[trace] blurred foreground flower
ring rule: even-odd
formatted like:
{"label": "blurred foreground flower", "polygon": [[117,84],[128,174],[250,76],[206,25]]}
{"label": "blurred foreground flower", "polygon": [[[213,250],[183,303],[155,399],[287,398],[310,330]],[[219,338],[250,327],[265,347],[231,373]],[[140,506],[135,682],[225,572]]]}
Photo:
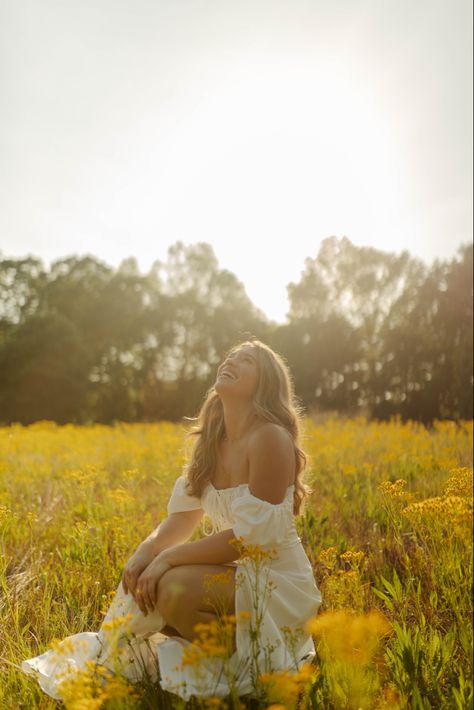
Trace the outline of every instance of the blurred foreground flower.
{"label": "blurred foreground flower", "polygon": [[312,685],[319,676],[319,669],[310,663],[306,663],[297,671],[289,670],[277,671],[261,674],[259,680],[264,688],[268,702],[273,703],[270,707],[274,709],[279,708],[292,709],[298,707],[304,707],[301,702],[307,695]]}
{"label": "blurred foreground flower", "polygon": [[59,692],[67,710],[99,710],[107,701],[111,701],[115,705],[125,700],[138,697],[125,678],[112,674],[109,670],[97,664],[93,661],[87,661],[84,670],[79,670],[73,675],[66,678],[59,686]]}
{"label": "blurred foreground flower", "polygon": [[309,620],[306,625],[306,630],[321,639],[322,643],[321,652],[328,660],[332,657],[345,662],[357,665],[366,665],[371,661],[376,652],[382,638],[391,632],[392,626],[386,617],[375,608],[362,615],[356,615],[348,610],[341,609],[334,611],[329,611]]}

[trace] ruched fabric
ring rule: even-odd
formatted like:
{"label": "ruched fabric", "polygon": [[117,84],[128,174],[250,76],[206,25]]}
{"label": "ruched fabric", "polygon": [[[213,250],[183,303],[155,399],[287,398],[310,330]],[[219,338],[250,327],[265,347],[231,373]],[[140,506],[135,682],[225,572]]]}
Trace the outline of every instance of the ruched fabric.
{"label": "ruched fabric", "polygon": [[290,486],[284,500],[278,504],[272,504],[253,495],[246,484],[240,494],[236,495],[231,499],[230,508],[233,520],[232,528],[237,538],[241,537],[246,545],[259,545],[263,548],[278,547],[288,541],[299,542],[294,526],[292,517],[293,497],[293,486]]}

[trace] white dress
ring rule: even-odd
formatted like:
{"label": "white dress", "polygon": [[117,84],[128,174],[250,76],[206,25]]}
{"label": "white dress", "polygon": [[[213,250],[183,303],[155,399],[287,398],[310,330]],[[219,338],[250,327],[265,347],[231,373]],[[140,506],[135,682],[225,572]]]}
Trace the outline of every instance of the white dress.
{"label": "white dress", "polygon": [[[201,508],[212,520],[212,533],[232,528],[236,537],[242,539],[244,545],[257,545],[264,550],[276,550],[278,556],[261,560],[257,579],[255,564],[248,557],[229,564],[236,567],[235,609],[236,617],[236,650],[226,662],[217,657],[203,659],[196,665],[183,664],[183,653],[193,645],[179,636],[168,637],[158,632],[166,624],[158,611],[144,616],[130,594],[125,595],[121,583],[98,633],[84,632],[63,639],[63,646],[22,662],[21,670],[36,677],[42,689],[56,699],[61,699],[60,683],[93,661],[134,681],[138,681],[145,672],[163,688],[187,700],[193,695],[200,697],[225,697],[233,690],[239,695],[254,694],[256,675],[273,670],[296,670],[316,655],[312,637],[304,631],[304,623],[318,612],[322,599],[308,558],[297,534],[293,512],[293,485],[289,486],[281,503],[273,504],[254,496],[246,484],[218,490],[208,483],[200,499],[187,494],[183,475],[177,478],[168,505],[168,514]],[[113,620],[128,614],[124,634],[117,637]],[[257,647],[254,632],[258,625],[259,630]],[[260,584],[259,602],[254,590]]]}

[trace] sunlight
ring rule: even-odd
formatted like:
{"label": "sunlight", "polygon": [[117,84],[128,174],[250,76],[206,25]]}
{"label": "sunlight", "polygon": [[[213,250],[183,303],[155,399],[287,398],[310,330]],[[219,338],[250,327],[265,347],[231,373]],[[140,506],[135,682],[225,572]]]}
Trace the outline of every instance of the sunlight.
{"label": "sunlight", "polygon": [[[272,273],[281,282],[290,271],[296,280],[303,266],[301,254],[315,256],[320,239],[332,234],[349,235],[355,241],[366,241],[378,234],[382,240],[397,232],[399,207],[400,173],[399,158],[384,108],[361,76],[345,76],[344,66],[334,61],[300,65],[276,60],[267,66],[256,65],[254,56],[248,64],[236,66],[224,85],[214,86],[212,92],[197,94],[193,112],[184,121],[174,126],[157,149],[156,160],[166,167],[159,188],[161,209],[166,222],[173,225],[173,236],[188,241],[216,241],[215,236],[225,231],[225,245],[215,248],[222,266],[232,269],[246,284],[248,293],[255,303],[269,312],[281,312],[286,298],[285,290],[271,291],[267,277],[262,279],[261,265],[269,256],[270,244]],[[289,243],[298,244],[293,254]]]}

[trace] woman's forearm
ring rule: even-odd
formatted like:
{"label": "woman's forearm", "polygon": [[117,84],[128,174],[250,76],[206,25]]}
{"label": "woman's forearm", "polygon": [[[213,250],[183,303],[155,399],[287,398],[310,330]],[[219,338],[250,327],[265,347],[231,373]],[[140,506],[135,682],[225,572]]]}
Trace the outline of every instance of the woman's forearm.
{"label": "woman's forearm", "polygon": [[192,535],[198,524],[202,516],[202,511],[187,511],[173,514],[161,522],[159,526],[141,543],[141,546],[152,549],[154,555],[157,555],[167,548],[186,542]]}
{"label": "woman's forearm", "polygon": [[236,547],[228,542],[236,537],[233,530],[229,529],[189,543],[180,544],[166,550],[160,555],[172,566],[188,564],[222,564],[236,560],[240,555]]}

